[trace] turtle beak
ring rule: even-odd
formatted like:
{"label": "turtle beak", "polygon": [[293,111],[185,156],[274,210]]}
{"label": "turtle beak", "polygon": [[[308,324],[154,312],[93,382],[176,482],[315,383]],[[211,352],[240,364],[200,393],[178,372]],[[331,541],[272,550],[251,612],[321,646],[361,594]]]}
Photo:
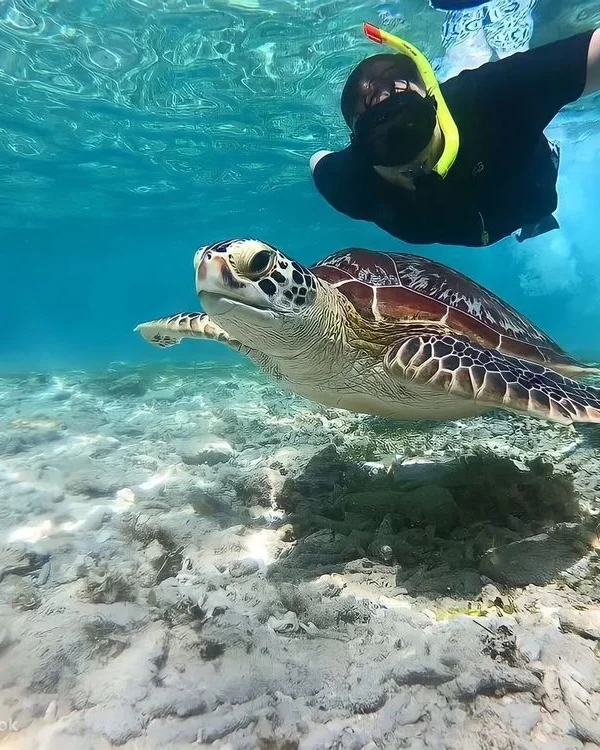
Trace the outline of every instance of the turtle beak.
{"label": "turtle beak", "polygon": [[200,247],[195,253],[194,257],[193,262],[194,269],[196,274],[204,256],[209,246],[205,245]]}
{"label": "turtle beak", "polygon": [[208,246],[197,251],[194,260],[197,293],[211,293],[226,296],[237,290],[243,289],[246,285],[241,281],[235,278],[225,256],[210,253]]}
{"label": "turtle beak", "polygon": [[209,245],[206,245],[199,248],[195,253],[193,262],[195,274],[196,292],[200,293],[204,288],[208,274],[209,261]]}
{"label": "turtle beak", "polygon": [[196,251],[194,259],[196,291],[204,307],[209,314],[218,312],[223,313],[235,306],[242,306],[258,309],[265,309],[265,295],[250,281],[242,279],[234,272],[229,261],[228,254],[218,245],[208,245]]}

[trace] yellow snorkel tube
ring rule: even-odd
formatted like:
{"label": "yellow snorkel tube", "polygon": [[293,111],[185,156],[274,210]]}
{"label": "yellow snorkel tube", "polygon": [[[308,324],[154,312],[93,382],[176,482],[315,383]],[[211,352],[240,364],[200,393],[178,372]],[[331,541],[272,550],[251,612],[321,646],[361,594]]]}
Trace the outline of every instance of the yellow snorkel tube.
{"label": "yellow snorkel tube", "polygon": [[368,23],[363,23],[363,30],[368,39],[379,44],[385,43],[413,60],[426,87],[427,93],[435,99],[437,106],[437,118],[444,137],[444,150],[434,169],[442,178],[446,176],[455,161],[459,148],[460,141],[458,129],[443,97],[432,67],[428,60],[419,50],[409,43]]}

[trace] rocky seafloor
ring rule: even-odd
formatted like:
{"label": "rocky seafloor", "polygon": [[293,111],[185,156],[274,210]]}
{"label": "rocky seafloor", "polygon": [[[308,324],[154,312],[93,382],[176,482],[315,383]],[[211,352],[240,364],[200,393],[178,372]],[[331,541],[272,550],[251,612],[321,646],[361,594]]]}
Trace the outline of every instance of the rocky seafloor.
{"label": "rocky seafloor", "polygon": [[600,748],[600,427],[568,427],[502,414],[453,423],[398,423],[322,408],[289,394],[245,367],[229,365],[155,370],[116,365],[103,375],[73,373],[0,378],[0,747],[39,750],[206,747],[224,749],[294,750],[403,748],[571,749]]}

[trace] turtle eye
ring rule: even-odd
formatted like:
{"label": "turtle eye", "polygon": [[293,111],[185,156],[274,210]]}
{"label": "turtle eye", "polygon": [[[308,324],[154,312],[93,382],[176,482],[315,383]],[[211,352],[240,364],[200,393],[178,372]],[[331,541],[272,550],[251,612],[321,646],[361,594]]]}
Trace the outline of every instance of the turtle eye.
{"label": "turtle eye", "polygon": [[241,259],[238,263],[237,271],[252,280],[258,279],[268,272],[273,262],[273,253],[267,250],[260,250],[250,257]]}

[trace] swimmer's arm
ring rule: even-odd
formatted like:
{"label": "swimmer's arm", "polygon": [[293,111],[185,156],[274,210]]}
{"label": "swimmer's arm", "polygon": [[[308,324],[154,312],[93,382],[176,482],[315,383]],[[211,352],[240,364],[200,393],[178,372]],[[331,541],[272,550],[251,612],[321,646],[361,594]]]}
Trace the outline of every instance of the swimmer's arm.
{"label": "swimmer's arm", "polygon": [[354,219],[368,219],[372,211],[369,190],[365,188],[365,182],[369,183],[369,176],[357,162],[349,147],[340,151],[319,150],[310,159],[310,166],[313,182],[320,195],[336,210]]}
{"label": "swimmer's arm", "polygon": [[600,88],[600,39],[598,30],[591,29],[566,38],[511,55],[500,60],[487,63],[470,74],[478,80],[476,100],[478,104],[479,114],[485,121],[503,123],[501,132],[506,137],[521,143],[539,136],[563,108]]}
{"label": "swimmer's arm", "polygon": [[442,242],[471,246],[479,246],[481,236],[480,223],[481,217],[475,209],[472,217],[459,218],[451,211],[444,216],[434,216],[428,207],[405,204],[400,200],[396,203],[376,201],[372,199],[373,190],[368,177],[356,168],[354,161],[346,149],[340,152],[320,150],[310,158],[310,167],[317,190],[334,209],[351,218],[375,224],[394,237],[409,244],[430,244]]}
{"label": "swimmer's arm", "polygon": [[586,83],[583,95],[585,96],[600,90],[600,28],[593,33],[588,50]]}

